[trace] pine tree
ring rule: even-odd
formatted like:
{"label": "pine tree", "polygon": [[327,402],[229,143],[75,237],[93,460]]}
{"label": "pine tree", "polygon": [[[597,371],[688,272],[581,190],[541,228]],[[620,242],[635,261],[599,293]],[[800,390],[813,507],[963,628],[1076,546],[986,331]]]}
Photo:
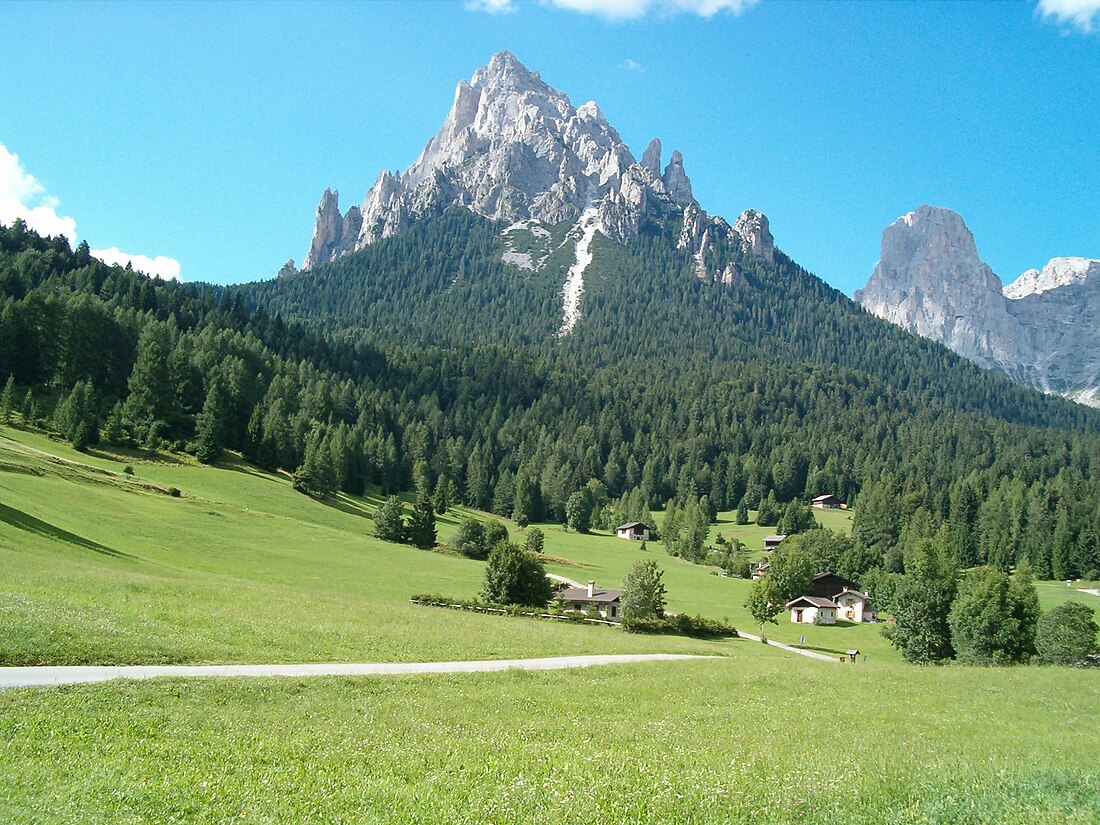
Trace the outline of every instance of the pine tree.
{"label": "pine tree", "polygon": [[742,496],[737,506],[735,518],[735,524],[740,525],[747,525],[749,522],[749,509],[747,505],[746,498]]}
{"label": "pine tree", "polygon": [[15,401],[14,398],[15,387],[13,375],[9,375],[9,377],[0,396],[0,423],[6,424],[10,424]]}
{"label": "pine tree", "polygon": [[445,514],[450,508],[452,500],[453,483],[448,477],[440,476],[436,484],[433,502],[434,509],[436,514],[441,515]]}
{"label": "pine tree", "polygon": [[127,434],[125,428],[123,417],[123,409],[122,402],[116,402],[116,403],[109,414],[102,433],[102,437],[108,444],[120,445],[127,441]]}
{"label": "pine tree", "polygon": [[406,533],[408,541],[420,549],[430,549],[435,546],[437,535],[434,507],[426,487],[420,491],[416,499],[411,517],[408,522]]}
{"label": "pine tree", "polygon": [[374,532],[375,536],[385,541],[402,542],[406,541],[406,530],[403,515],[403,507],[399,498],[393,494],[377,511],[374,517]]}
{"label": "pine tree", "polygon": [[217,459],[221,451],[224,437],[226,410],[226,401],[224,392],[219,381],[214,381],[209,390],[201,412],[196,423],[196,456],[202,463],[211,464]]}

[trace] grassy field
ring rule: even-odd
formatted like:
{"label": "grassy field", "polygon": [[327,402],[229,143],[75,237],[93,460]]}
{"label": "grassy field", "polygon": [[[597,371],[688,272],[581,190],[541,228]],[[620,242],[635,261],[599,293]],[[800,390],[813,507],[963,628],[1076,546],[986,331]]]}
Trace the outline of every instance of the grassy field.
{"label": "grassy field", "polygon": [[[441,660],[609,652],[696,652],[720,654],[711,660],[553,672],[444,676],[126,682],[0,692],[0,822],[286,822],[595,823],[862,822],[877,823],[1097,822],[1100,817],[1100,753],[1095,746],[1095,710],[1100,704],[1100,674],[1056,668],[915,668],[902,665],[874,626],[769,626],[768,635],[833,652],[857,646],[870,656],[853,667],[813,661],[745,640],[703,642],[411,606],[407,597],[423,590],[473,597],[481,587],[484,564],[379,541],[369,536],[378,496],[321,503],[293,492],[287,479],[233,462],[215,470],[175,460],[79,454],[37,435],[4,428],[0,446],[0,664]],[[658,541],[641,546],[605,535],[582,536],[544,524],[550,571],[614,586],[635,558],[656,558],[664,569],[670,609],[723,618],[754,631],[743,605],[750,584],[668,556]],[[1071,598],[1099,601],[1060,583],[1040,584],[1044,609]],[[443,539],[455,531],[460,510],[439,523]],[[729,523],[715,528],[747,542]]]}
{"label": "grassy field", "polygon": [[[482,585],[484,564],[379,541],[370,536],[375,500],[343,498],[328,505],[293,492],[287,479],[237,465],[220,470],[174,463],[136,463],[133,479],[122,474],[122,462],[80,455],[36,435],[4,429],[0,443],[0,664],[337,661],[413,661],[613,652],[708,652],[722,644],[635,637],[607,628],[562,626],[531,620],[510,620],[408,605],[410,595],[427,591],[474,597]],[[439,525],[444,536],[456,529],[453,517]],[[168,496],[170,486],[182,490],[181,498]]]}
{"label": "grassy field", "polygon": [[912,823],[1095,823],[1100,816],[1100,755],[1095,744],[1095,710],[1100,704],[1100,683],[1095,674],[1057,669],[999,669],[834,666],[781,655],[756,643],[740,642],[733,657],[667,666],[619,666],[581,671],[400,678],[163,681],[0,693],[0,820],[12,823],[64,822],[651,823],[815,822]]}

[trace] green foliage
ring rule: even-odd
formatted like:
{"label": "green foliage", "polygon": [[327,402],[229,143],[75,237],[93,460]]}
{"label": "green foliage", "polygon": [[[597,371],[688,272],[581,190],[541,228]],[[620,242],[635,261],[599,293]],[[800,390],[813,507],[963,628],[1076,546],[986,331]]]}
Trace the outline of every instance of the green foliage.
{"label": "green foliage", "polygon": [[537,607],[544,607],[552,596],[550,581],[546,578],[545,569],[536,555],[511,542],[501,540],[490,551],[486,566],[485,583],[482,595],[486,601],[502,604],[513,604]]}
{"label": "green foliage", "polygon": [[1095,621],[1093,609],[1079,602],[1069,601],[1043,613],[1038,620],[1036,638],[1038,660],[1041,664],[1074,666],[1083,664],[1098,651],[1097,634],[1100,629]]}
{"label": "green foliage", "polygon": [[777,503],[774,491],[770,491],[767,496],[760,503],[757,510],[757,514],[756,523],[760,526],[765,526],[772,527],[778,524],[781,514],[781,510]]}
{"label": "green foliage", "polygon": [[524,548],[525,549],[536,554],[542,554],[544,550],[544,533],[540,528],[534,527],[527,532]]}
{"label": "green foliage", "polygon": [[219,382],[215,381],[211,386],[197,421],[196,432],[197,442],[195,455],[201,462],[209,464],[214,462],[220,454],[224,438],[225,420],[227,412],[227,400]]}
{"label": "green foliage", "polygon": [[962,578],[949,617],[952,644],[961,663],[976,665],[1000,665],[1027,662],[1035,652],[1036,627],[1039,616],[1038,598],[1029,574],[1012,576],[990,567],[982,567],[970,571]]}
{"label": "green foliage", "polygon": [[736,525],[747,525],[749,522],[748,506],[745,498],[743,496],[739,502],[736,510],[735,521]]}
{"label": "green foliage", "polygon": [[883,633],[900,652],[907,662],[922,664],[936,663],[953,657],[952,634],[948,619],[957,591],[957,570],[951,545],[949,528],[944,526],[934,540],[923,539],[915,548],[904,575],[891,580],[885,596],[894,615],[895,623],[884,628]]}
{"label": "green foliage", "polygon": [[407,540],[415,546],[421,549],[430,549],[435,546],[437,535],[435,516],[435,511],[429,493],[429,488],[426,484],[418,493],[406,530]]}
{"label": "green foliage", "polygon": [[83,450],[91,444],[97,443],[99,439],[99,428],[98,403],[94,389],[88,381],[79,381],[73,388],[72,392],[55,408],[54,421],[57,429],[76,450]]}
{"label": "green foliage", "polygon": [[679,614],[674,616],[648,617],[639,617],[623,621],[623,627],[628,633],[665,634],[671,633],[698,638],[737,637],[737,629],[725,622],[693,615]]}
{"label": "green foliage", "polygon": [[580,490],[570,495],[565,505],[566,521],[569,528],[577,532],[585,533],[589,530],[593,504],[591,496],[587,490]]}
{"label": "green foliage", "polygon": [[9,375],[8,379],[0,396],[0,423],[6,424],[10,424],[15,402],[15,392],[14,375]]}
{"label": "green foliage", "polygon": [[403,506],[398,496],[390,496],[374,515],[374,535],[379,539],[392,542],[404,542],[407,536],[403,513]]}
{"label": "green foliage", "polygon": [[814,516],[811,507],[799,499],[794,499],[785,506],[777,525],[777,533],[788,536],[820,528]]}
{"label": "green foliage", "polygon": [[488,552],[499,543],[508,541],[509,537],[507,527],[501,522],[490,519],[485,524],[485,536],[486,552]]}
{"label": "green foliage", "polygon": [[462,554],[470,558],[483,560],[487,558],[490,550],[486,535],[485,525],[481,520],[471,517],[467,517],[462,520],[456,533],[451,542]]}
{"label": "green foliage", "polygon": [[666,590],[662,580],[663,573],[654,560],[637,560],[631,566],[623,580],[621,603],[623,622],[627,625],[638,620],[660,618],[664,616]]}
{"label": "green foliage", "polygon": [[786,603],[795,598],[809,593],[813,577],[819,571],[815,569],[813,560],[797,542],[784,542],[770,555],[768,574],[753,583],[746,606],[756,621],[762,624],[767,622],[776,623],[776,618],[785,608]]}

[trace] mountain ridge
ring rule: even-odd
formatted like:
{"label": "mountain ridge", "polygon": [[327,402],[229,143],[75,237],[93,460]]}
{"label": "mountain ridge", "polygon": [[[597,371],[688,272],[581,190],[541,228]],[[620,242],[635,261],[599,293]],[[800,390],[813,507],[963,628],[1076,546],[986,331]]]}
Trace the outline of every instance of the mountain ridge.
{"label": "mountain ridge", "polygon": [[1100,406],[1100,360],[1093,355],[1100,343],[1100,261],[1083,258],[1054,258],[1041,270],[1029,270],[1008,286],[980,258],[974,238],[961,216],[949,209],[924,205],[900,218],[883,231],[881,257],[865,288],[852,296],[868,311],[909,331],[938,342],[986,368],[1000,371],[1018,382],[1092,406]]}
{"label": "mountain ridge", "polygon": [[[597,232],[621,243],[638,236],[647,220],[682,220],[678,245],[695,258],[698,277],[731,283],[737,273],[725,265],[709,271],[703,262],[716,241],[734,235],[747,253],[770,259],[775,243],[764,215],[747,209],[732,226],[722,218],[709,216],[695,200],[681,153],[675,149],[662,172],[662,144],[653,138],[638,161],[593,100],[574,108],[566,95],[546,84],[536,72],[531,72],[508,51],[502,51],[456,87],[452,105],[438,133],[429,140],[415,162],[402,173],[382,171],[360,205],[340,213],[338,192],[326,188],[317,209],[313,238],[302,269],[308,271],[402,231],[416,221],[439,215],[449,206],[461,206],[512,228],[525,223],[541,227],[573,223],[576,267],[562,287],[562,334],[570,333],[580,316],[580,299],[592,235]],[[536,264],[518,253],[505,251],[507,261],[530,269]]]}

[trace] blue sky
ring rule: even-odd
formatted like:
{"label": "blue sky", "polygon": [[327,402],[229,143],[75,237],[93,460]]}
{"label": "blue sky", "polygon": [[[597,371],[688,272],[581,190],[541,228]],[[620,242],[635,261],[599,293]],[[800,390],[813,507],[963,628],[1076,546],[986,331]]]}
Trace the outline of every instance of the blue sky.
{"label": "blue sky", "polygon": [[289,257],[301,261],[309,245],[314,210],[325,186],[340,189],[342,208],[360,202],[380,169],[405,169],[443,122],[456,84],[504,47],[578,104],[594,98],[638,157],[650,137],[660,136],[667,153],[679,147],[703,208],[731,219],[748,206],[767,212],[778,245],[811,271],[848,293],[864,284],[877,259],[882,228],[923,202],[957,209],[974,231],[981,255],[1006,282],[1057,255],[1100,256],[1100,0],[939,3],[736,2],[732,0],[579,0],[383,3],[9,3],[0,3],[0,213],[33,209],[41,223],[89,240],[92,248],[167,260],[148,267],[193,280],[236,282],[271,277]]}

